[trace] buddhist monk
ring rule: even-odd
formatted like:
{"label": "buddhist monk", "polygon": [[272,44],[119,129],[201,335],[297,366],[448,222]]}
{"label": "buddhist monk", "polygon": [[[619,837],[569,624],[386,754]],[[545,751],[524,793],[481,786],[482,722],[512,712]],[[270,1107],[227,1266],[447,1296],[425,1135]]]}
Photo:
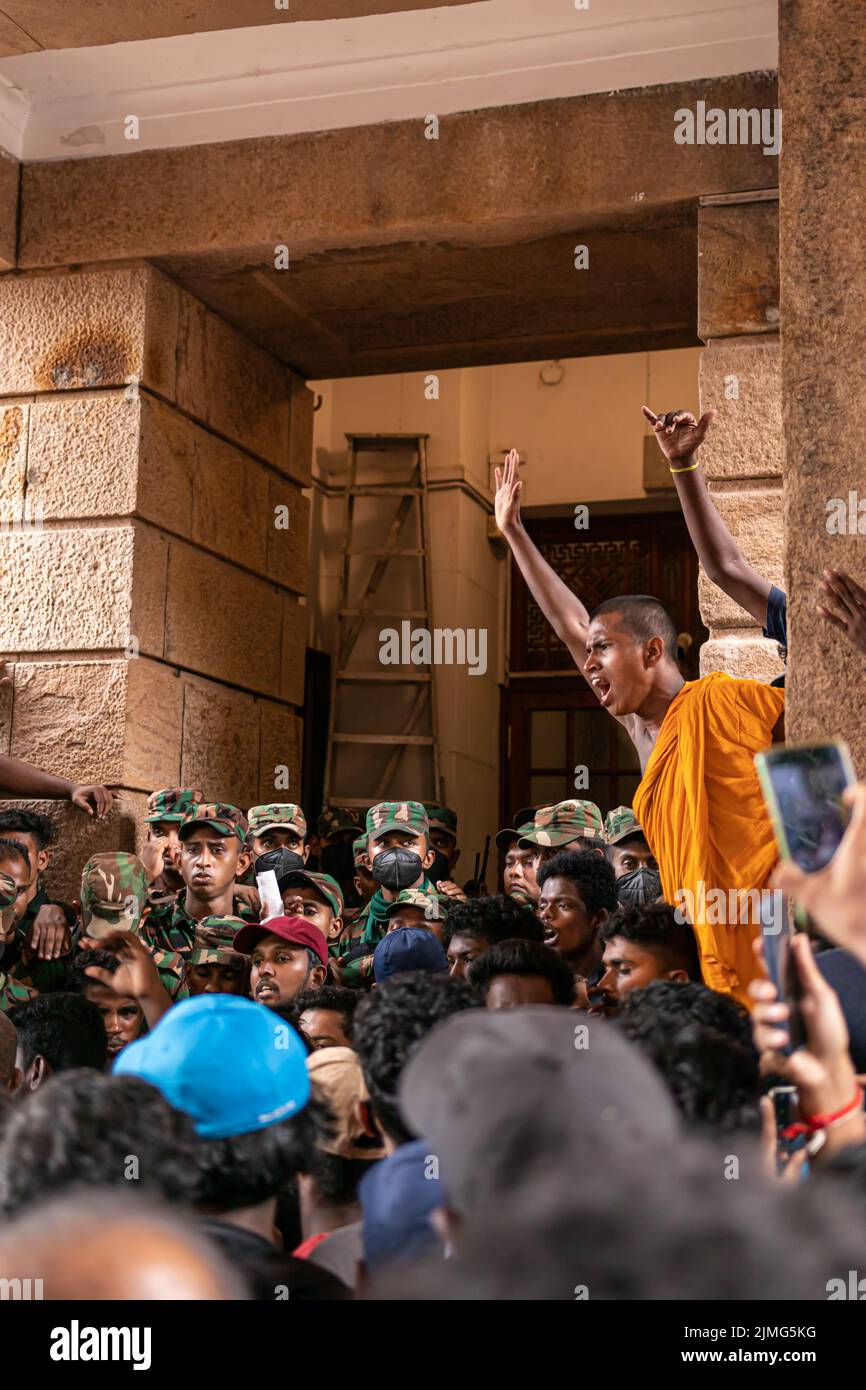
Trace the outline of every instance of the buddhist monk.
{"label": "buddhist monk", "polygon": [[662,604],[652,596],[626,595],[608,600],[591,614],[545,561],[525,531],[520,518],[518,456],[513,450],[496,476],[495,518],[535,599],[607,712],[625,727],[637,751],[644,776],[634,797],[634,811],[658,862],[665,899],[684,909],[698,936],[704,980],[710,987],[733,995],[748,1005],[747,983],[760,972],[750,944],[760,929],[759,899],[779,855],[753,763],[755,753],[784,738],[784,690],[718,673],[685,683],[676,661],[676,628]]}

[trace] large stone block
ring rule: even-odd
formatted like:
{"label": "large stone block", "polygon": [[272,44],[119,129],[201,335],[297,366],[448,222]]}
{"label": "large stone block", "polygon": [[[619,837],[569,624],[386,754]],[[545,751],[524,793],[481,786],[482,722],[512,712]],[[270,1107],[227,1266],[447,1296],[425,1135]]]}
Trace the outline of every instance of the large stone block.
{"label": "large stone block", "polygon": [[125,648],[129,638],[134,534],[131,526],[50,531],[0,535],[0,567],[4,576],[4,643],[8,651],[51,652]]}
{"label": "large stone block", "polygon": [[[269,493],[265,519],[267,532],[266,539],[266,559],[268,576],[283,586],[298,593],[306,593],[308,581],[309,519],[310,503],[299,489],[272,474],[269,479]],[[256,569],[262,561],[257,557]],[[287,518],[288,526],[282,525]]]}
{"label": "large stone block", "polygon": [[259,779],[259,712],[254,698],[211,682],[184,677],[183,743],[181,772],[182,784],[186,786],[201,786],[208,800],[219,800],[245,808],[256,803]]}
{"label": "large stone block", "polygon": [[181,760],[184,696],[183,682],[177,669],[143,658],[126,662],[126,699],[124,715],[125,736],[122,784],[149,792],[157,788],[179,784]]}
{"label": "large stone block", "polygon": [[779,331],[778,201],[761,201],[752,203],[701,208],[698,217],[698,336],[703,340]]}
{"label": "large stone block", "polygon": [[191,539],[197,544],[259,573],[265,573],[267,568],[269,485],[269,471],[240,451],[204,429],[196,429],[196,467],[193,499]]}
{"label": "large stone block", "polygon": [[123,783],[127,681],[125,660],[100,662],[40,663],[18,663],[15,668],[15,700],[12,725],[11,754],[53,773],[81,782],[117,785]]}
{"label": "large stone block", "polygon": [[[0,280],[0,395],[121,385],[134,379],[145,381],[145,318],[149,278],[155,273],[139,266],[131,269],[4,276]],[[159,380],[147,384],[163,385]]]}
{"label": "large stone block", "polygon": [[38,515],[29,501],[26,510],[24,505],[28,447],[28,430],[30,406],[23,402],[0,405],[0,521],[6,527],[13,527],[30,516]]}
{"label": "large stone block", "polygon": [[287,373],[291,388],[288,461],[284,470],[290,477],[304,486],[310,483],[313,451],[314,395],[297,377]]}
{"label": "large stone block", "polygon": [[[268,701],[260,701],[260,743],[258,800],[260,804],[275,800],[301,800],[301,756],[303,724],[294,711],[283,705]],[[277,777],[285,767],[288,774],[288,788],[286,788],[282,776]]]}
{"label": "large stone block", "polygon": [[196,425],[181,413],[146,393],[140,394],[140,433],[137,479],[136,512],[149,521],[183,536],[191,536],[194,500],[197,479],[196,442],[199,431]]}
{"label": "large stone block", "polygon": [[283,614],[281,660],[281,696],[290,703],[300,706],[304,703],[305,657],[307,638],[308,609],[292,596],[286,596],[283,600]]}
{"label": "large stone block", "polygon": [[131,655],[145,654],[160,657],[165,654],[169,542],[162,532],[152,527],[137,522],[134,526],[134,557],[133,584],[130,603],[129,638],[125,645]]}
{"label": "large stone block", "polygon": [[183,294],[180,301],[176,398],[178,404],[202,422],[278,466],[285,466],[289,444],[289,387],[285,368],[189,295]]}
{"label": "large stone block", "polygon": [[775,340],[755,342],[740,340],[712,344],[701,354],[700,377],[701,411],[715,407],[717,415],[701,451],[701,459],[706,475],[712,479],[781,477],[783,453],[781,403],[781,367],[779,343]]}
{"label": "large stone block", "polygon": [[184,542],[170,541],[164,642],[166,659],[192,671],[220,679],[243,688],[273,695],[280,695],[280,609],[285,600],[280,590]]}
{"label": "large stone block", "polygon": [[32,407],[27,468],[28,505],[42,508],[45,519],[130,516],[135,507],[137,478],[139,467],[139,399],[128,399],[122,390],[37,399]]}
{"label": "large stone block", "polygon": [[701,646],[700,669],[702,675],[720,671],[739,678],[768,682],[784,672],[785,667],[779,653],[777,644],[757,636],[747,636],[740,633],[717,633]]}
{"label": "large stone block", "polygon": [[158,786],[174,785],[179,777],[182,715],[182,691],[178,671],[143,658],[132,660],[123,659],[109,661],[17,663],[14,669],[15,693],[10,750],[14,756],[74,780],[137,788],[148,791]]}
{"label": "large stone block", "polygon": [[[719,491],[711,485],[713,503],[731,532],[745,558],[760,574],[779,587],[784,587],[782,494],[780,490],[742,491]],[[702,618],[708,627],[730,627],[753,624],[755,619],[711,582],[701,569],[699,577],[699,595]]]}

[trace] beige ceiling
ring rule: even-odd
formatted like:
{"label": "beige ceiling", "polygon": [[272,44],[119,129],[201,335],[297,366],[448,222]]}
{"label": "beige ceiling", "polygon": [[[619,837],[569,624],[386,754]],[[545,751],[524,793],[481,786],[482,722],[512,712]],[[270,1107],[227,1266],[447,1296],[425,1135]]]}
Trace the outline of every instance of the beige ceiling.
{"label": "beige ceiling", "polygon": [[436,0],[435,6],[424,0],[289,0],[288,9],[278,9],[274,0],[145,0],[32,0],[4,0],[0,7],[0,58],[43,50],[94,46],[173,36],[293,22],[351,18],[468,4],[471,0]]}

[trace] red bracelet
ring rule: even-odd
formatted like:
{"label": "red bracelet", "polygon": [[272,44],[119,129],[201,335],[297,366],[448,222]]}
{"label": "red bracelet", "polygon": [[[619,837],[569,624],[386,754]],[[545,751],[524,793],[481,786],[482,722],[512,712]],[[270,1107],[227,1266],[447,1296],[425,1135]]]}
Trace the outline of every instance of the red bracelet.
{"label": "red bracelet", "polygon": [[836,1112],[807,1116],[801,1121],[791,1125],[781,1132],[781,1137],[786,1140],[793,1139],[802,1135],[810,1135],[827,1129],[862,1106],[864,1091],[862,1086],[858,1083],[854,1097],[848,1104]]}

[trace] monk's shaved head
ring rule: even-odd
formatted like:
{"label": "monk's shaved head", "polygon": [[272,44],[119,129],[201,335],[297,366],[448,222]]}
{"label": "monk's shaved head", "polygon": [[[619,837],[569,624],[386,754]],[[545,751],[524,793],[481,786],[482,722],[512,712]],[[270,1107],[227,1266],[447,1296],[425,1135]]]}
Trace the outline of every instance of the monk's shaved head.
{"label": "monk's shaved head", "polygon": [[620,619],[617,626],[628,632],[639,642],[645,642],[655,637],[661,638],[664,643],[666,656],[672,661],[676,661],[677,633],[673,621],[665,608],[655,597],[646,595],[621,595],[612,598],[599,605],[591,615],[591,622],[607,615],[618,614]]}

